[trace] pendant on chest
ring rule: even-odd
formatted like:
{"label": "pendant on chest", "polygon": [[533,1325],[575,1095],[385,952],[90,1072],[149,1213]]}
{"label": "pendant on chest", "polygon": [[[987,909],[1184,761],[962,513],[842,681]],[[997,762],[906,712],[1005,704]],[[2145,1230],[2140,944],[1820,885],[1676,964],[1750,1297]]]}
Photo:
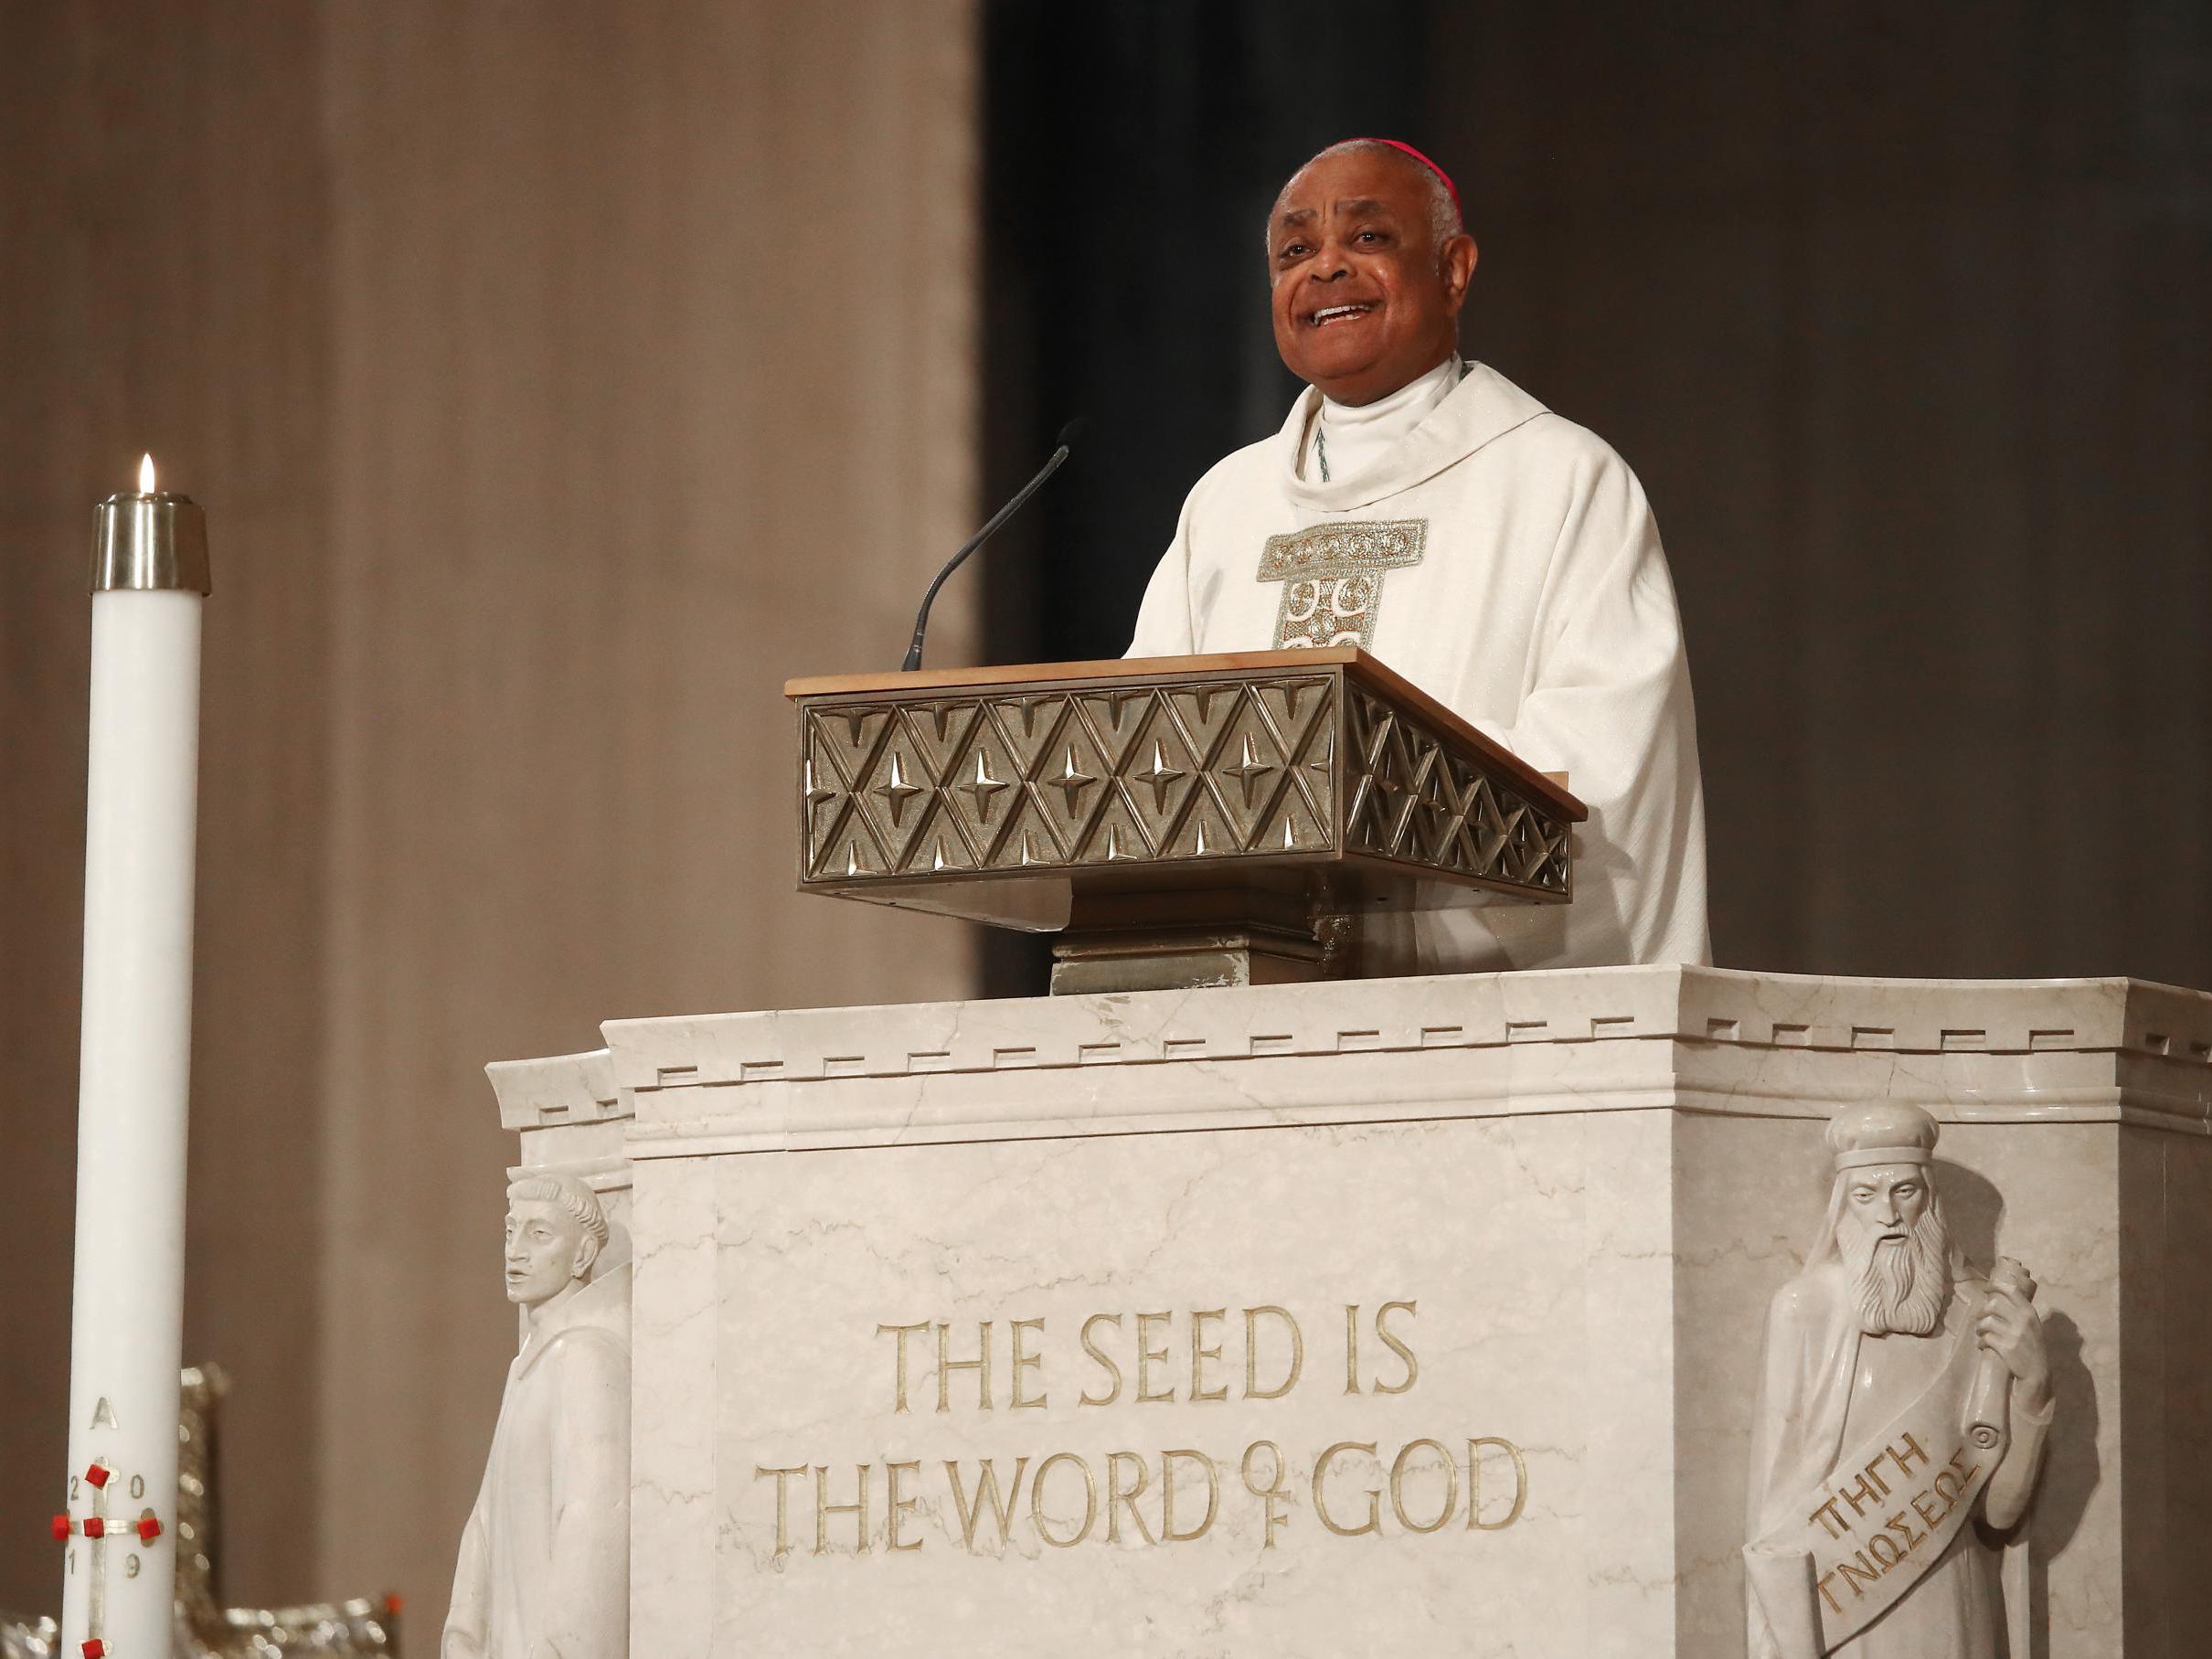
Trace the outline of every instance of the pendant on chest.
{"label": "pendant on chest", "polygon": [[1267,538],[1256,579],[1283,585],[1272,642],[1275,648],[1321,646],[1371,647],[1388,570],[1422,561],[1427,526],[1426,519],[1338,523]]}

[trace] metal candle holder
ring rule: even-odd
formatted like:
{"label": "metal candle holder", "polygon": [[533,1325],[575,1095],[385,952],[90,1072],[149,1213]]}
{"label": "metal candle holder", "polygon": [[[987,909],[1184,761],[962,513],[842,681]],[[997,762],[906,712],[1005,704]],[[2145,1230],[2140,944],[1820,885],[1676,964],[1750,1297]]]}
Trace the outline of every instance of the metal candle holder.
{"label": "metal candle holder", "polygon": [[167,492],[119,492],[97,505],[90,587],[94,592],[123,590],[211,591],[205,513],[189,496]]}

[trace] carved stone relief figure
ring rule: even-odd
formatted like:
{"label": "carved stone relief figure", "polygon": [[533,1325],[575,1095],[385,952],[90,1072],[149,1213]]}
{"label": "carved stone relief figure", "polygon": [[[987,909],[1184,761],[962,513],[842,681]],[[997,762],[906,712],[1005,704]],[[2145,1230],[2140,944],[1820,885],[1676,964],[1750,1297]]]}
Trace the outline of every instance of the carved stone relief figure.
{"label": "carved stone relief figure", "polygon": [[1941,1127],[1918,1107],[1886,1101],[1845,1109],[1828,1125],[1835,1176],[1826,1217],[1803,1270],[1776,1293],[1770,1311],[1747,1506],[1748,1638],[1752,1659],[1985,1659],[2025,1651],[2025,1557],[2018,1547],[2055,1408],[2033,1282],[2016,1262],[2002,1258],[1986,1279],[1974,1275],[1950,1233],[1931,1165]]}
{"label": "carved stone relief figure", "polygon": [[600,1268],[611,1228],[594,1193],[569,1176],[530,1174],[510,1186],[505,1229],[505,1278],[508,1299],[526,1310],[526,1342],[510,1368],[483,1485],[463,1534],[441,1651],[444,1659],[623,1659],[627,1653],[630,1346],[630,1271],[627,1264]]}

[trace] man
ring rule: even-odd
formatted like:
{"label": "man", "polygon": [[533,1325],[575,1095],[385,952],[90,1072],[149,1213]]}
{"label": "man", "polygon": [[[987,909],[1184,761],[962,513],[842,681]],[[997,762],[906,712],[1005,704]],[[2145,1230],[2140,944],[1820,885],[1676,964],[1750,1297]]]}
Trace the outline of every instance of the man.
{"label": "man", "polygon": [[1774,1296],[1770,1313],[1748,1501],[1749,1643],[1752,1659],[1789,1659],[1827,1652],[1852,1659],[1994,1659],[2005,1651],[2005,1613],[2025,1618],[2024,1596],[1999,1589],[2001,1542],[2026,1515],[2054,1410],[2046,1348],[2026,1274],[2007,1260],[1988,1281],[1969,1275],[1930,1179],[1939,1125],[1919,1108],[1884,1101],[1839,1111],[1826,1133],[1837,1169],[1825,1221],[1804,1269]]}
{"label": "man", "polygon": [[505,1229],[505,1277],[508,1300],[525,1308],[528,1335],[510,1371],[482,1488],[464,1531],[441,1650],[442,1659],[620,1659],[628,1653],[629,1274],[627,1264],[594,1273],[611,1230],[595,1194],[569,1177],[537,1174],[511,1184]]}
{"label": "man", "polygon": [[1368,919],[1361,942],[1367,971],[1384,973],[1708,960],[1703,813],[1690,688],[1673,589],[1652,516],[1634,476],[1607,446],[1457,350],[1457,323],[1477,258],[1449,180],[1423,156],[1391,141],[1356,139],[1322,152],[1283,186],[1267,227],[1274,338],[1284,363],[1308,385],[1278,435],[1229,455],[1197,483],[1143,601],[1132,656],[1348,643],[1366,648],[1537,768],[1562,771],[1592,811],[1579,837],[1573,902]]}

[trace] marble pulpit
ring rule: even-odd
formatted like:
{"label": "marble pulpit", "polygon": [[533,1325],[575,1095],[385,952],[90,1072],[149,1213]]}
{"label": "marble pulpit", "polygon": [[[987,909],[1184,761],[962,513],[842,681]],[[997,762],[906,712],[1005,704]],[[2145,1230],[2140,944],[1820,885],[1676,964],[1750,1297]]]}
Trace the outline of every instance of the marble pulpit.
{"label": "marble pulpit", "polygon": [[1745,1652],[1746,1466],[1767,1303],[1800,1265],[1830,1191],[1823,1125],[1847,1103],[1890,1099],[1924,1107],[1942,1126],[1933,1176],[1968,1256],[2032,1264],[2058,1409],[2013,1594],[2037,1656],[2185,1654],[2212,1619],[2201,1547],[2212,1534],[2212,1303],[2199,1281],[2212,1245],[2212,996],[2122,979],[2024,983],[1834,980],[1682,968],[1616,968],[611,1021],[596,1052],[490,1068],[522,1164],[583,1178],[634,1237],[631,1652],[641,1654],[865,1654],[1734,1655]]}

